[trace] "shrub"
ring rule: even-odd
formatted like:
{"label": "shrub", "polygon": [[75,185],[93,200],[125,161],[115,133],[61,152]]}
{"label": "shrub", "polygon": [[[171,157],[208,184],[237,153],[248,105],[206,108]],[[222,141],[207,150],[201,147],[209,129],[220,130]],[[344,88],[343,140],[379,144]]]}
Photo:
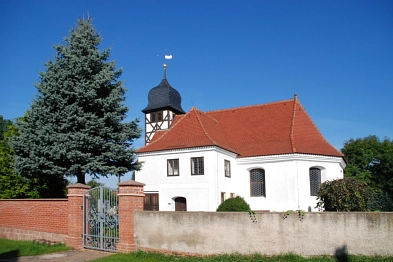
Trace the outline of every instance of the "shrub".
{"label": "shrub", "polygon": [[357,180],[352,178],[343,178],[345,179],[330,180],[323,183],[320,188],[317,199],[318,200],[317,207],[322,210],[327,211],[369,211],[370,209],[369,205],[372,195],[372,193],[366,183]]}
{"label": "shrub", "polygon": [[234,197],[236,198],[230,198],[221,203],[219,207],[217,208],[217,212],[251,212],[249,204],[241,197],[239,196]]}

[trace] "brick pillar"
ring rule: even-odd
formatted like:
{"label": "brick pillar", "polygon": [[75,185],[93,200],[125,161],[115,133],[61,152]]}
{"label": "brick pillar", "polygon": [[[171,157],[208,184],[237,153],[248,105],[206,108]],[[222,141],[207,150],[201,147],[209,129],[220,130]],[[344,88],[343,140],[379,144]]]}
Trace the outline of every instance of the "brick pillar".
{"label": "brick pillar", "polygon": [[81,236],[83,233],[83,211],[81,207],[83,206],[83,194],[91,187],[83,184],[78,183],[67,186],[68,190],[68,236],[66,240],[66,245],[75,249],[83,249],[83,240]]}
{"label": "brick pillar", "polygon": [[136,251],[136,245],[134,235],[134,211],[143,210],[144,200],[144,188],[145,184],[131,180],[118,183],[119,189],[119,194],[118,192],[119,200],[119,210],[118,208],[119,216],[119,242],[116,246],[116,250],[119,252],[129,253],[130,252]]}

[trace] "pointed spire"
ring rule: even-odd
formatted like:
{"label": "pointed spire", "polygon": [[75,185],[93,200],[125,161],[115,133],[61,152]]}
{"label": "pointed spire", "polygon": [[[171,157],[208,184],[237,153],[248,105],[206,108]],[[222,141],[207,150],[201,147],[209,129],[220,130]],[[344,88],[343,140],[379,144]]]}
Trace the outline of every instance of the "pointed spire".
{"label": "pointed spire", "polygon": [[163,65],[164,71],[163,79],[166,79],[166,69],[167,65],[165,64]]}

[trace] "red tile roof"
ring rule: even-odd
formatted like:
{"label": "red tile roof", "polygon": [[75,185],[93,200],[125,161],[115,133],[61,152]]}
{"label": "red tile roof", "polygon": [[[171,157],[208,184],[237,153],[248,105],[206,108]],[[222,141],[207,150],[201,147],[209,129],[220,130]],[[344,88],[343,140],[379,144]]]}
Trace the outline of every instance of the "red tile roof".
{"label": "red tile roof", "polygon": [[341,153],[326,141],[298,100],[296,95],[293,100],[286,100],[272,103],[213,111],[202,112],[194,107],[184,115],[178,115],[169,130],[156,133],[149,144],[139,149],[137,153],[207,146],[217,146],[235,153],[240,157],[262,156],[295,153],[335,156],[343,157]]}

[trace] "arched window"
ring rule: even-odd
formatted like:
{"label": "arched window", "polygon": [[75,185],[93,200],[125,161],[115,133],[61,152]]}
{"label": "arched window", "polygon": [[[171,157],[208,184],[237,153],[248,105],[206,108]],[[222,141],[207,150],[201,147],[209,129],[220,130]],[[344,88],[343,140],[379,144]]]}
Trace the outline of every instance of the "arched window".
{"label": "arched window", "polygon": [[310,189],[310,195],[313,196],[317,196],[318,193],[320,189],[321,179],[321,170],[318,168],[310,168],[309,171]]}
{"label": "arched window", "polygon": [[265,183],[265,170],[263,169],[254,169],[250,171],[250,185],[251,197],[266,196]]}

